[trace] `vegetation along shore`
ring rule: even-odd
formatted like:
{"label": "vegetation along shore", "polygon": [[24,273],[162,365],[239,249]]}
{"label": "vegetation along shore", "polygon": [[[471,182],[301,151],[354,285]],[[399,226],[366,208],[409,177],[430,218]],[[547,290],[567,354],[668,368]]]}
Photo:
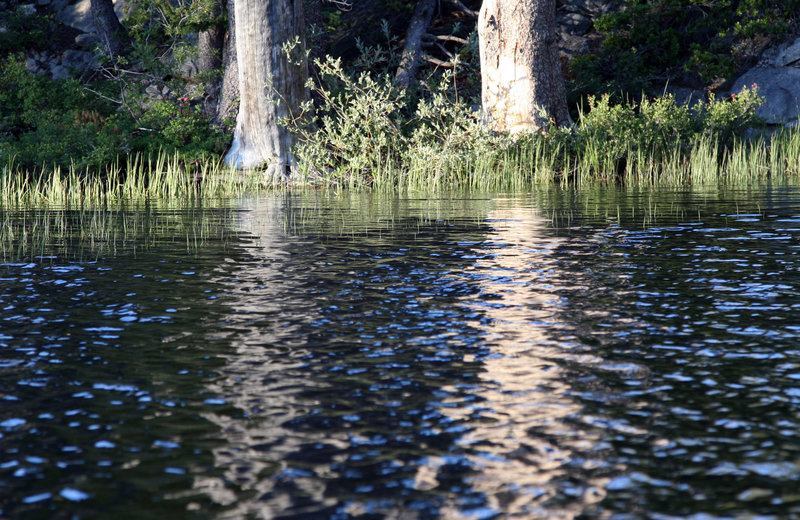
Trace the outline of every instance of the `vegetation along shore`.
{"label": "vegetation along shore", "polygon": [[100,204],[129,199],[187,199],[226,196],[277,185],[414,190],[524,190],[536,185],[728,183],[798,175],[800,168],[800,53],[799,0],[733,0],[700,6],[692,0],[550,0],[417,2],[289,0],[250,3],[230,0],[53,0],[20,5],[0,1],[0,204]]}

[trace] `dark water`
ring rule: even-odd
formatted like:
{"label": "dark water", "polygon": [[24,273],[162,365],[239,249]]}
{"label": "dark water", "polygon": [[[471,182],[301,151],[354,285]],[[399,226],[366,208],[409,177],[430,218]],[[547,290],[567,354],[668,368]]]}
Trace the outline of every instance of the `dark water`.
{"label": "dark water", "polygon": [[304,519],[553,518],[796,518],[800,510],[800,189],[779,187],[645,192],[604,190],[507,196],[412,199],[350,194],[281,194],[217,208],[172,209],[132,208],[98,214],[63,211],[2,212],[0,283],[0,519],[300,518]]}

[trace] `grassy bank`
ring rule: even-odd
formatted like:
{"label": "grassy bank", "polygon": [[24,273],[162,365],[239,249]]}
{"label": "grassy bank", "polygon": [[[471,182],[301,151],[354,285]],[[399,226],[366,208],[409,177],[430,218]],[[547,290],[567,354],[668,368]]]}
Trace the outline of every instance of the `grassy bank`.
{"label": "grassy bank", "polygon": [[159,201],[189,202],[205,199],[236,197],[255,189],[258,182],[257,176],[244,176],[226,167],[221,160],[191,161],[176,153],[171,154],[161,153],[148,156],[137,154],[128,156],[125,160],[108,166],[102,175],[85,170],[54,168],[50,170],[43,168],[34,173],[18,168],[12,161],[0,170],[0,208],[13,208],[44,205],[70,208],[93,207],[137,201]]}
{"label": "grassy bank", "polygon": [[536,186],[584,187],[588,185],[611,184],[634,186],[663,186],[750,183],[773,178],[800,178],[800,130],[786,130],[771,135],[737,140],[725,147],[713,136],[697,138],[686,146],[675,145],[670,153],[658,153],[632,145],[624,148],[620,155],[607,155],[591,147],[585,153],[577,154],[566,144],[540,139],[534,139],[508,145],[501,149],[482,151],[474,156],[456,157],[441,155],[435,160],[414,160],[406,170],[389,160],[374,173],[374,185],[379,188],[402,188],[414,191],[461,189],[480,191],[526,191]]}
{"label": "grassy bank", "polygon": [[[301,168],[301,178],[294,186],[333,189],[374,189],[382,191],[417,192],[473,191],[488,192],[516,192],[549,185],[564,187],[609,184],[636,186],[664,186],[750,183],[772,178],[800,178],[800,130],[788,129],[773,134],[735,140],[724,146],[716,136],[701,136],[686,145],[674,144],[672,149],[658,152],[629,143],[612,153],[587,141],[587,137],[568,132],[558,136],[528,136],[513,140],[493,137],[467,153],[435,148],[395,151],[387,148],[385,155],[372,157],[374,168],[354,172],[345,167],[327,175],[311,168]],[[272,187],[261,183],[258,172],[240,173],[225,167],[221,161],[190,162],[174,154],[150,157],[130,156],[125,162],[111,166],[104,175],[57,168],[33,174],[8,165],[0,170],[0,208],[16,208],[29,206],[96,207],[135,201],[153,200],[183,202],[236,197]],[[582,151],[575,152],[579,141]]]}
{"label": "grassy bank", "polygon": [[[672,185],[757,182],[768,178],[800,176],[800,130],[786,129],[770,134],[759,130],[755,111],[762,101],[754,89],[724,100],[708,99],[691,106],[678,106],[670,96],[638,103],[612,104],[607,97],[588,100],[573,126],[514,136],[492,135],[473,110],[462,103],[451,102],[452,86],[444,83],[429,95],[410,100],[406,91],[395,90],[389,78],[362,78],[336,92],[321,91],[327,102],[295,121],[318,121],[312,126],[289,126],[297,136],[298,179],[293,184],[328,189],[367,189],[420,192],[473,191],[525,191],[541,185],[582,186],[597,184],[640,185]],[[102,169],[42,168],[31,174],[11,161],[0,170],[0,207],[43,205],[70,207],[100,206],[135,200],[194,201],[204,199],[233,197],[265,188],[258,172],[239,173],[226,168],[220,159],[190,159],[177,152],[152,154],[132,154]]]}

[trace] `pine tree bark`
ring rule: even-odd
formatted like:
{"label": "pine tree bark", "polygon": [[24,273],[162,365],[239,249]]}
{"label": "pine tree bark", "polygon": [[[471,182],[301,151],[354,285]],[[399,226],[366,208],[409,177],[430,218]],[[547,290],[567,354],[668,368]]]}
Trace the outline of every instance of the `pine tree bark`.
{"label": "pine tree bark", "polygon": [[482,81],[482,107],[484,120],[494,131],[514,133],[524,131],[544,129],[552,122],[559,126],[565,126],[571,124],[566,102],[566,91],[559,61],[555,17],[555,0],[484,0],[479,14],[478,27]]}
{"label": "pine tree bark", "polygon": [[[279,124],[280,118],[297,116],[300,104],[306,99],[307,68],[303,38],[302,0],[235,0],[235,39],[240,101],[233,144],[225,159],[228,166],[247,170],[264,167],[268,181],[280,183],[290,180],[294,162],[291,152],[294,140],[290,132]],[[299,40],[299,48],[293,49],[291,62],[282,45]]]}
{"label": "pine tree bark", "polygon": [[227,40],[224,45],[223,62],[223,77],[214,123],[220,127],[228,129],[228,121],[235,120],[236,116],[239,96],[238,69],[236,54],[236,41],[234,0],[227,0],[228,22]]}
{"label": "pine tree bark", "polygon": [[114,59],[125,51],[130,46],[130,40],[127,32],[120,22],[115,12],[112,0],[90,0],[90,6],[91,12],[104,50],[108,53],[110,58]]}
{"label": "pine tree bark", "polygon": [[219,21],[225,7],[224,0],[216,0],[213,6],[213,10],[211,14],[214,20],[212,25],[198,34],[198,59],[197,64],[198,72],[203,73],[207,73],[219,69],[222,65],[222,58],[224,42],[225,29],[224,25]]}

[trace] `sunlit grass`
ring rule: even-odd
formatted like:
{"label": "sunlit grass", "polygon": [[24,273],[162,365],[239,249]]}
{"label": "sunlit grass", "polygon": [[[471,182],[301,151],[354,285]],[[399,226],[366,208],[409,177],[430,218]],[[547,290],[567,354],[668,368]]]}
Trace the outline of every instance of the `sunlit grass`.
{"label": "sunlit grass", "polygon": [[406,162],[390,157],[366,181],[359,183],[352,176],[345,179],[328,179],[331,186],[432,193],[453,190],[485,192],[513,192],[528,191],[542,186],[585,187],[594,185],[671,186],[762,182],[766,179],[790,179],[800,177],[800,132],[793,129],[780,131],[770,136],[756,136],[748,140],[740,139],[726,146],[721,145],[715,136],[702,136],[683,148],[677,144],[668,152],[655,153],[651,150],[631,146],[619,157],[610,157],[591,145],[585,147],[583,153],[576,153],[565,146],[542,139],[534,139],[483,149],[472,155],[460,155],[443,150],[406,155]]}
{"label": "sunlit grass", "polygon": [[[447,149],[433,145],[415,150],[386,151],[372,170],[336,176],[307,172],[295,186],[340,189],[438,193],[456,191],[487,192],[523,192],[544,186],[581,187],[596,185],[670,186],[699,184],[760,182],[766,179],[790,179],[800,177],[800,130],[787,129],[768,136],[760,135],[723,146],[715,136],[700,136],[688,145],[677,144],[670,150],[653,150],[631,144],[613,156],[598,143],[585,140],[579,148],[573,144],[582,136],[570,136],[571,141],[538,136],[516,140],[498,137],[469,149]],[[186,204],[192,201],[239,197],[271,187],[263,184],[258,172],[237,172],[226,167],[220,160],[188,161],[177,155],[158,154],[153,156],[131,155],[121,163],[109,165],[102,175],[83,171],[55,169],[33,173],[23,171],[11,161],[0,169],[0,208],[44,206],[73,208],[107,206],[136,201],[169,201]]]}
{"label": "sunlit grass", "polygon": [[226,167],[220,160],[188,161],[176,154],[168,155],[163,153],[154,156],[132,155],[126,158],[123,163],[110,164],[101,174],[73,169],[65,170],[58,167],[51,170],[43,169],[37,172],[22,171],[11,159],[0,171],[0,207],[24,207],[45,205],[55,207],[89,207],[145,200],[153,201],[164,200],[188,202],[205,199],[237,197],[256,188],[258,179],[256,175],[246,176]]}

